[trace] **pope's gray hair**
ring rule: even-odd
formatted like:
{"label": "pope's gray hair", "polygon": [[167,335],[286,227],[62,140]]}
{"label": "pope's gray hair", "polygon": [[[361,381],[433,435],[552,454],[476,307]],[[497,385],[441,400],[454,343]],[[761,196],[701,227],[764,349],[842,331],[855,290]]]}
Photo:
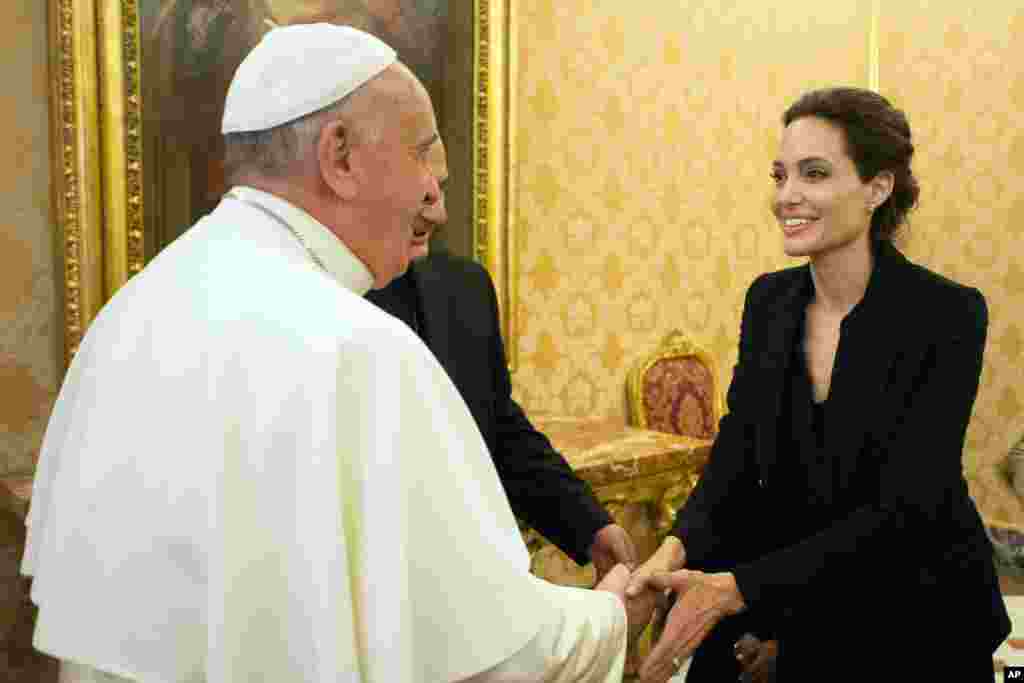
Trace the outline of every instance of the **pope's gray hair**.
{"label": "pope's gray hair", "polygon": [[370,117],[359,115],[364,108],[352,106],[369,88],[361,87],[331,105],[292,121],[267,130],[229,133],[225,137],[225,176],[229,185],[235,184],[240,177],[251,173],[271,177],[282,177],[295,170],[296,166],[311,154],[316,154],[316,146],[320,133],[325,125],[339,118],[346,122],[346,130],[352,142],[371,142],[379,137],[379,132]]}

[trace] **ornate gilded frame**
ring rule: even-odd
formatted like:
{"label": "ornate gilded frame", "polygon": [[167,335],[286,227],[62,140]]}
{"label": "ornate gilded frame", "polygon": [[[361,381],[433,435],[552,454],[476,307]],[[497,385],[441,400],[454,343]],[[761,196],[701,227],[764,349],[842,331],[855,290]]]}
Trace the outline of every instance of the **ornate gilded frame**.
{"label": "ornate gilded frame", "polygon": [[[55,208],[64,262],[64,318],[65,360],[69,363],[87,327],[105,301],[145,264],[143,217],[145,209],[142,178],[142,134],[138,0],[49,0],[52,73],[52,123]],[[512,87],[514,71],[514,39],[510,0],[474,0],[473,156],[472,182],[474,255],[491,271],[497,290],[510,366],[516,366],[516,256],[514,227]]]}
{"label": "ornate gilded frame", "polygon": [[65,359],[68,363],[80,341],[85,329],[104,302],[100,154],[99,97],[98,88],[96,10],[94,0],[51,0],[49,15],[51,58],[51,119],[54,208],[63,259],[63,292]]}
{"label": "ornate gilded frame", "polygon": [[711,375],[713,388],[712,407],[712,423],[717,426],[725,410],[717,363],[713,355],[704,348],[690,339],[681,330],[671,330],[653,353],[643,357],[632,367],[628,374],[627,381],[628,403],[632,422],[638,427],[648,428],[647,415],[643,405],[643,379],[647,372],[658,362],[665,359],[693,357],[708,369]]}
{"label": "ornate gilded frame", "polygon": [[516,25],[513,0],[475,0],[474,39],[473,178],[472,182],[474,242],[476,258],[488,268],[495,282],[502,319],[502,327],[509,367],[514,371],[518,364],[517,321],[518,252],[516,239],[515,134],[516,129],[514,100],[515,86]]}

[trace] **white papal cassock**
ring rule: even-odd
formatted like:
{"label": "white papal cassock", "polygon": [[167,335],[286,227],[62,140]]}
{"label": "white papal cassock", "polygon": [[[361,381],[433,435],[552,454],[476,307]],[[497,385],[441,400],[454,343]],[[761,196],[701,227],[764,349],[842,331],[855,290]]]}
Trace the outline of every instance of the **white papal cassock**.
{"label": "white papal cassock", "polygon": [[32,597],[40,609],[34,644],[65,662],[65,680],[108,674],[146,683],[241,683],[454,681],[619,680],[625,656],[626,614],[613,594],[550,585],[528,574],[528,556],[484,442],[458,393],[430,352],[407,327],[361,298],[373,281],[370,273],[325,226],[278,198],[247,188],[236,188],[240,200],[227,198],[118,292],[93,322],[67,374],[47,430],[35,482],[23,571],[34,576]]}

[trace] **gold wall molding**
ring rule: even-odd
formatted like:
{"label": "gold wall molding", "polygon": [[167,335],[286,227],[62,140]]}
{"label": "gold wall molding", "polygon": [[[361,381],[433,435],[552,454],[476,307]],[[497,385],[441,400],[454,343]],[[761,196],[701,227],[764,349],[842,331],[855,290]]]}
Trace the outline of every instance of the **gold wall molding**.
{"label": "gold wall molding", "polygon": [[509,367],[514,371],[518,365],[517,319],[518,257],[516,234],[515,173],[516,126],[514,101],[515,85],[516,25],[512,0],[475,0],[474,42],[473,170],[472,192],[474,252],[476,259],[485,265],[492,275],[496,287]]}
{"label": "gold wall molding", "polygon": [[77,349],[86,328],[98,311],[104,300],[102,273],[102,219],[100,185],[100,140],[98,116],[98,75],[96,67],[96,9],[93,0],[52,0],[49,9],[51,76],[51,115],[53,204],[63,264],[64,358],[67,365]]}
{"label": "gold wall molding", "polygon": [[104,222],[105,257],[104,262],[105,294],[107,299],[144,266],[144,249],[142,171],[139,22],[137,0],[104,1],[99,17],[99,68],[101,87],[101,135],[103,143],[102,165],[104,205],[107,209]]}

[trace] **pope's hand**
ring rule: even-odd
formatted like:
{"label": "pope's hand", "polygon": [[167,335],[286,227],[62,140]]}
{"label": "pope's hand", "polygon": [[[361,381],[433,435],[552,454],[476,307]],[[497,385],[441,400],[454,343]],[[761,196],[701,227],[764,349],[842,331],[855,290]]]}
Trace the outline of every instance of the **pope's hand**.
{"label": "pope's hand", "polygon": [[632,643],[638,640],[651,620],[656,608],[664,609],[662,596],[656,591],[644,591],[638,595],[631,597],[627,595],[625,600],[629,629],[629,642]]}
{"label": "pope's hand", "polygon": [[625,590],[630,578],[630,570],[624,565],[617,565],[610,571],[595,585],[594,590],[598,590],[612,593],[616,595],[625,603]]}
{"label": "pope's hand", "polygon": [[600,582],[610,570],[619,564],[626,565],[627,569],[631,570],[635,567],[637,554],[632,540],[623,527],[616,524],[609,524],[599,529],[589,549],[590,556],[596,570],[596,581]]}
{"label": "pope's hand", "polygon": [[657,602],[658,594],[652,591],[648,591],[639,596],[632,598],[627,598],[625,593],[630,577],[630,571],[624,564],[618,564],[595,586],[595,590],[610,592],[618,596],[625,606],[628,626],[629,642],[633,642],[642,632],[649,622]]}
{"label": "pope's hand", "polygon": [[647,581],[649,588],[674,591],[678,597],[668,616],[666,625],[658,642],[641,667],[640,676],[645,683],[663,682],[675,675],[682,662],[687,659],[721,619],[745,609],[745,604],[731,573],[706,574],[698,571],[680,570],[674,572],[657,574]]}

